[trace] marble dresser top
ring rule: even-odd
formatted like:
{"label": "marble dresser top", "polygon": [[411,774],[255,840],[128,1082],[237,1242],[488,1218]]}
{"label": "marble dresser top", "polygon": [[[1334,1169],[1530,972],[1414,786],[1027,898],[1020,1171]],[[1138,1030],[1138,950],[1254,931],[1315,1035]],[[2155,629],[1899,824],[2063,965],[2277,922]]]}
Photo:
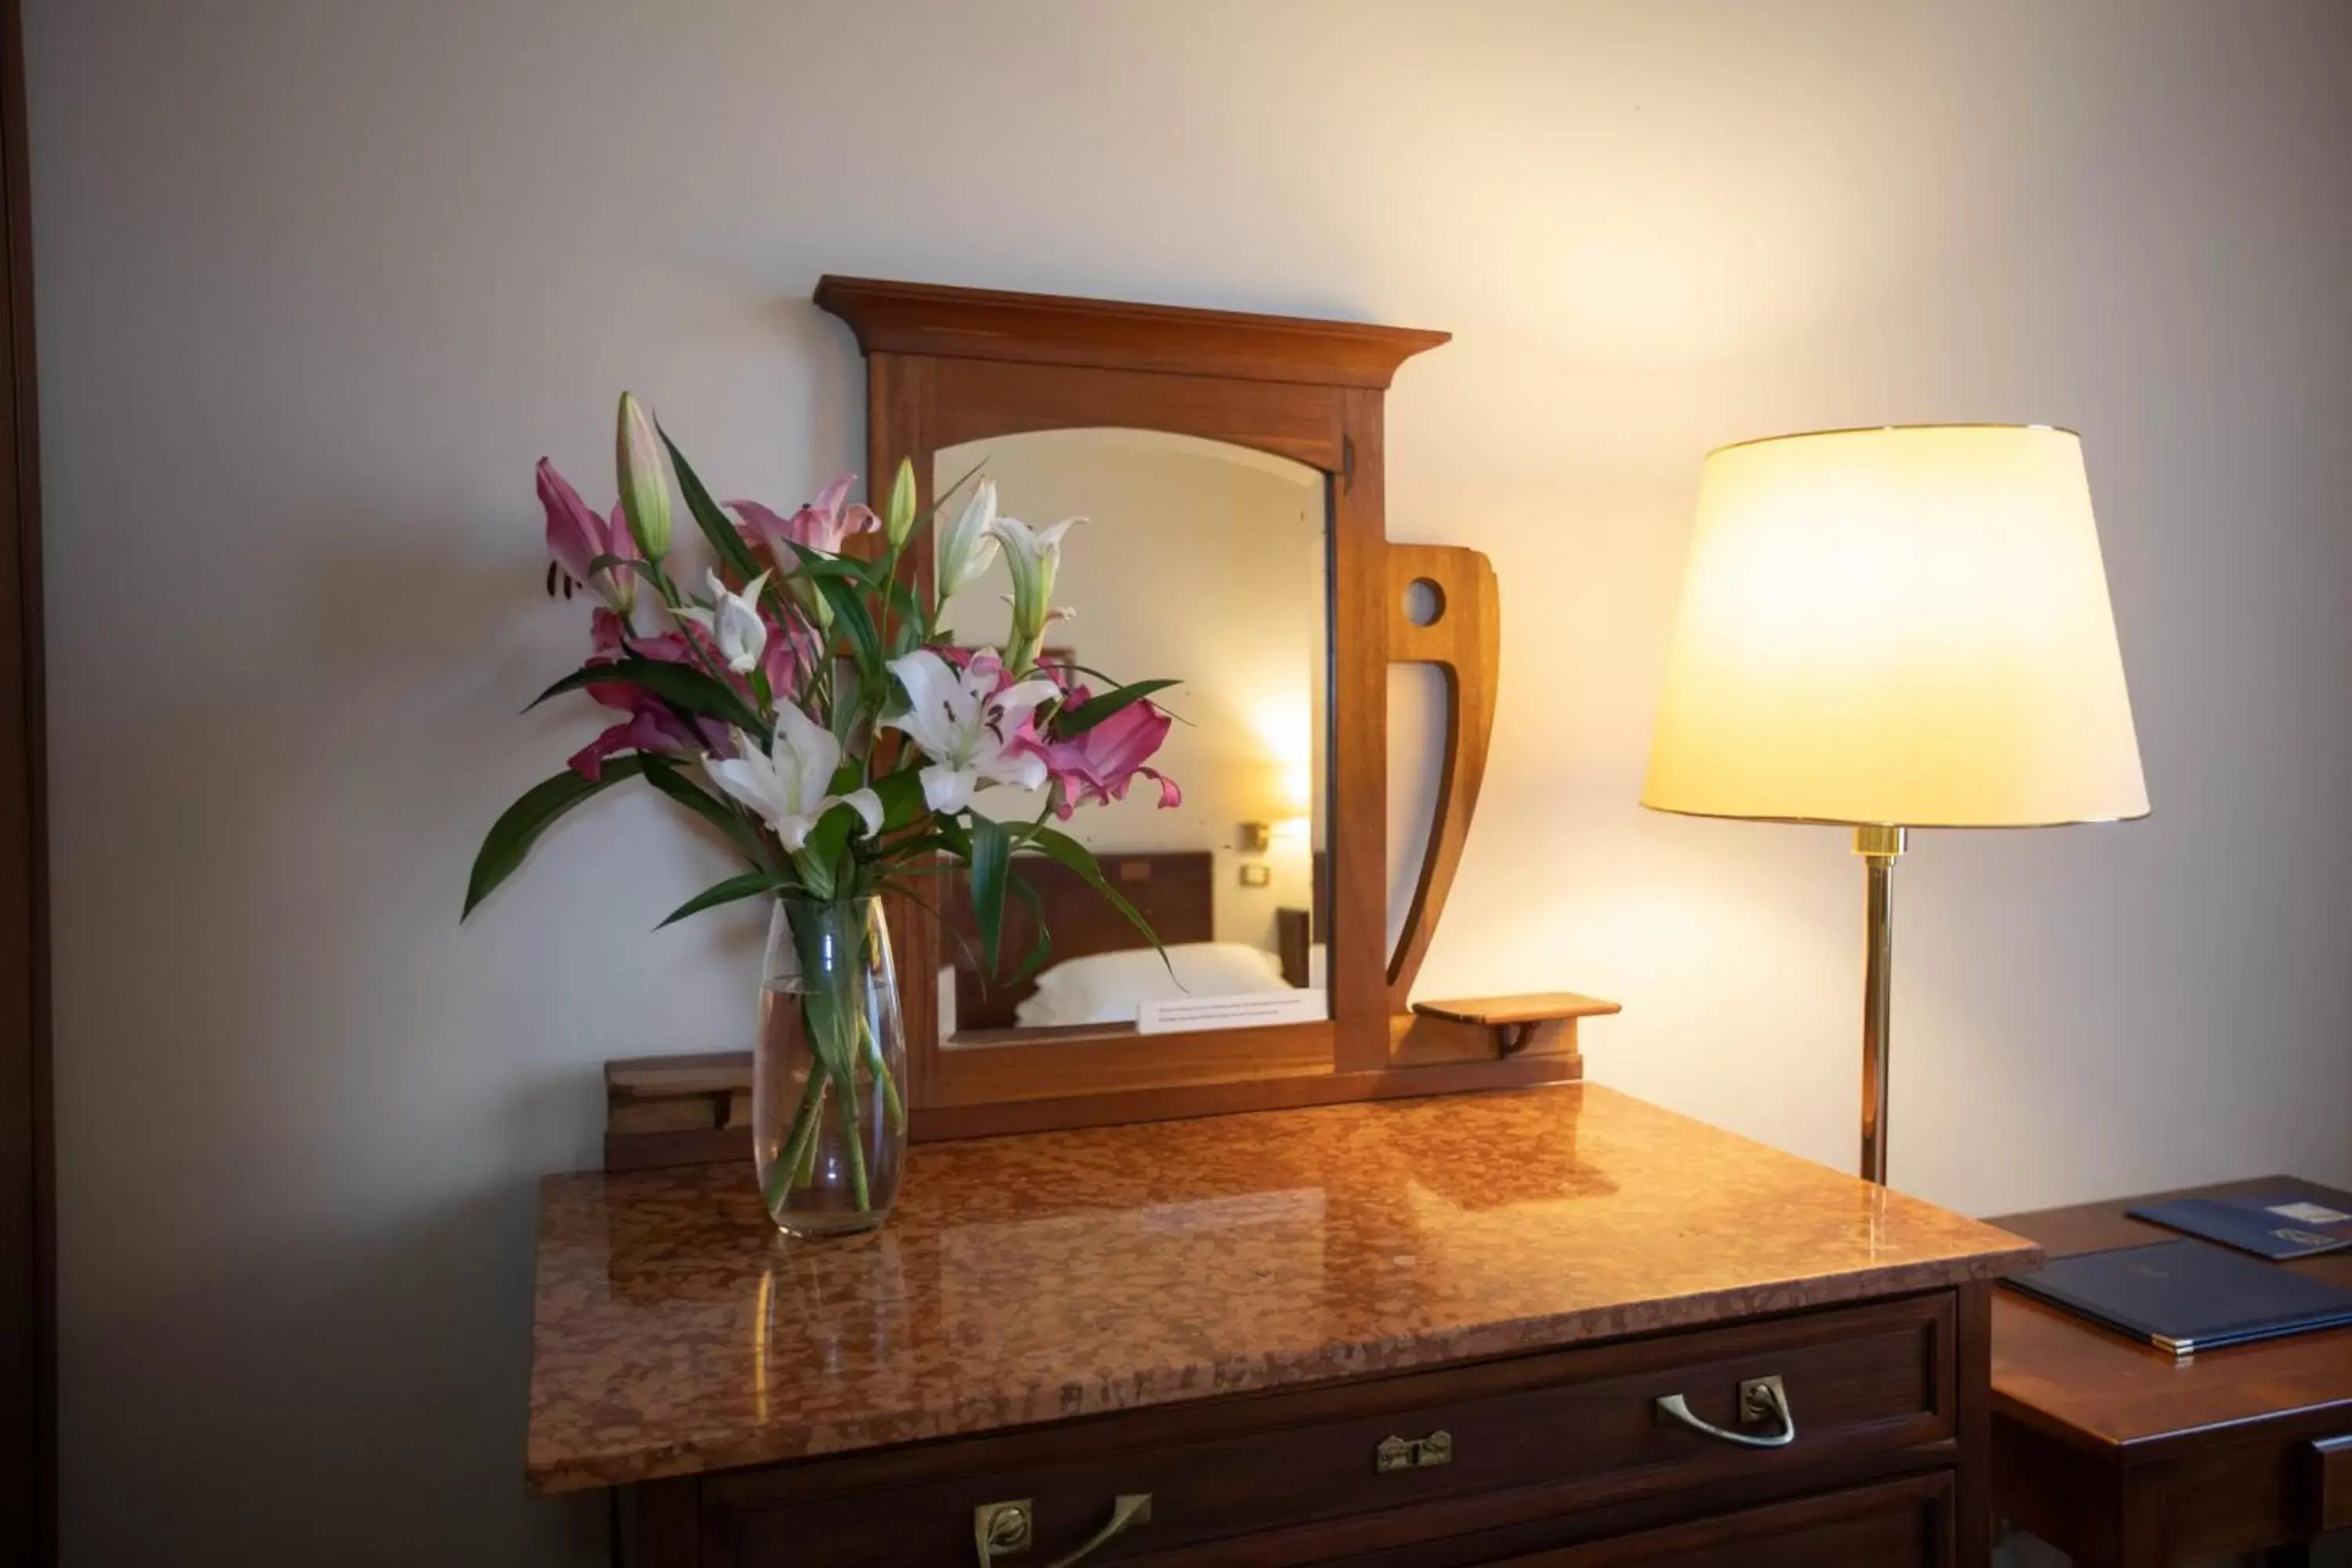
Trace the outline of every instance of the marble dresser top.
{"label": "marble dresser top", "polygon": [[2022,1239],[1593,1084],[1353,1105],[918,1146],[890,1224],[861,1237],[811,1243],[782,1239],[766,1222],[750,1171],[728,1165],[547,1178],[541,1190],[527,1474],[533,1490],[556,1492],[1606,1338],[1984,1279],[2036,1256]]}

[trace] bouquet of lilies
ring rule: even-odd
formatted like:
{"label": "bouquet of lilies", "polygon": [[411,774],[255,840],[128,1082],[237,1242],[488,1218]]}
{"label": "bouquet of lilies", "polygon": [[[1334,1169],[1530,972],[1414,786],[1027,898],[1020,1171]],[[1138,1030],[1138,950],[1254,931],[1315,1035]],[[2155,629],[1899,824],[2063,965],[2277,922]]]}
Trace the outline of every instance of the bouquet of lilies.
{"label": "bouquet of lilies", "polygon": [[[1092,853],[1056,826],[1081,805],[1121,799],[1139,776],[1157,784],[1162,807],[1180,804],[1178,785],[1148,764],[1169,731],[1170,716],[1149,700],[1173,681],[1109,682],[1097,672],[1040,664],[1062,548],[1075,518],[1040,529],[997,512],[993,483],[968,474],[932,510],[970,490],[939,535],[929,587],[905,554],[920,524],[912,466],[901,463],[881,515],[849,500],[846,477],[787,515],[747,500],[719,503],[637,398],[623,395],[617,432],[618,505],[602,515],[544,458],[536,472],[551,554],[547,591],[592,600],[590,656],[537,700],[579,691],[616,717],[559,773],[528,791],[490,829],[471,871],[467,914],[520,866],[536,839],[564,814],[614,784],[638,778],[718,831],[745,866],[679,907],[663,924],[716,906],[762,896],[820,901],[860,900],[891,889],[915,896],[945,867],[967,867],[973,920],[989,973],[1000,972],[999,937],[1008,896],[1038,907],[1018,863],[1043,855],[1072,869],[1150,938],[1149,924],[1104,879]],[[951,647],[940,630],[944,605],[977,582],[1001,552],[1011,580],[1011,634],[1002,647]],[[683,586],[671,570],[675,488],[710,554],[698,588]],[[1029,808],[1002,819],[980,805],[992,785],[1029,793]],[[1051,951],[1043,921],[1015,978],[1042,968]]]}

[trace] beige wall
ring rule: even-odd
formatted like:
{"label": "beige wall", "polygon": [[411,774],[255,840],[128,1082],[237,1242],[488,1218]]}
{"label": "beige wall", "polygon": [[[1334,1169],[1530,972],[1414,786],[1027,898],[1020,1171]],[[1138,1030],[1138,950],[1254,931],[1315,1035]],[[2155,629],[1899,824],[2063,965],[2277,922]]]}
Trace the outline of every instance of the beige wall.
{"label": "beige wall", "polygon": [[2045,419],[2084,432],[2156,815],[2133,826],[1922,840],[1903,871],[1894,1162],[1899,1185],[1979,1212],[2276,1168],[2351,1181],[2352,627],[2352,10],[2336,0],[1491,4],[1000,4],[30,0],[27,8],[48,524],[66,1529],[71,1564],[598,1562],[599,1512],[520,1496],[533,1175],[594,1161],[601,1058],[746,1040],[754,934],[743,919],[646,932],[722,861],[646,801],[619,801],[552,834],[538,864],[461,934],[458,888],[484,825],[585,731],[577,714],[514,711],[580,648],[577,617],[544,603],[530,466],[544,451],[601,497],[615,390],[648,394],[724,489],[786,500],[860,449],[858,365],[845,331],[806,302],[820,270],[1391,321],[1457,334],[1403,372],[1389,406],[1392,531],[1486,549],[1504,584],[1506,673],[1487,801],[1423,982],[1430,993],[1577,986],[1628,1005],[1588,1034],[1594,1075],[1789,1149],[1842,1164],[1853,1154],[1859,872],[1835,833],[1649,817],[1633,806],[1702,451],[1731,437],[1880,420]]}

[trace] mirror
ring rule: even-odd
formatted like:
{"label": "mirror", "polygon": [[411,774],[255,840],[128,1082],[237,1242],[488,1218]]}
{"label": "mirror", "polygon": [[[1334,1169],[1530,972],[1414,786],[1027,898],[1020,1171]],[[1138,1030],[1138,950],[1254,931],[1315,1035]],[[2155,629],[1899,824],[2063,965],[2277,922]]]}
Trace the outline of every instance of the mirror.
{"label": "mirror", "polygon": [[[1095,428],[1026,432],[943,447],[934,454],[930,494],[942,496],[974,469],[996,486],[1000,511],[1042,528],[1068,516],[1086,519],[1066,535],[1053,601],[1076,612],[1049,629],[1042,659],[1093,689],[1160,677],[1180,681],[1153,699],[1175,719],[1151,764],[1175,782],[1182,798],[1171,806],[1147,778],[1115,803],[1081,805],[1061,826],[1097,854],[1107,878],[1148,918],[1168,951],[1168,962],[1098,892],[1051,860],[1020,860],[1051,934],[1051,956],[1033,977],[1009,983],[982,973],[964,888],[944,889],[940,910],[951,933],[939,947],[940,1041],[949,1049],[1307,1021],[1328,1018],[1326,800],[1330,714],[1329,543],[1326,475],[1297,461],[1222,442],[1142,429]],[[1008,632],[1010,580],[1002,558],[947,605],[942,629],[962,646],[1002,645]],[[978,804],[1000,821],[1032,820],[1049,807],[1045,795],[996,788]],[[1035,919],[1017,900],[1007,906],[1003,942],[1008,971],[1032,948]],[[943,516],[961,507],[970,487],[948,497]]]}

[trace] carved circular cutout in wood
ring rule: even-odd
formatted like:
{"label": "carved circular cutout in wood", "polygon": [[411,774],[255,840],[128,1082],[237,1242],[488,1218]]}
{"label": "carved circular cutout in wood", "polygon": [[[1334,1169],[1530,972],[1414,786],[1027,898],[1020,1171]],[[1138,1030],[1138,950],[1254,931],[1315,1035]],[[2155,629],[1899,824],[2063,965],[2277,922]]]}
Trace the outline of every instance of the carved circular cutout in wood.
{"label": "carved circular cutout in wood", "polygon": [[1445,597],[1443,588],[1431,578],[1416,578],[1407,584],[1403,596],[1403,612],[1407,620],[1415,626],[1424,627],[1435,625],[1444,616]]}

